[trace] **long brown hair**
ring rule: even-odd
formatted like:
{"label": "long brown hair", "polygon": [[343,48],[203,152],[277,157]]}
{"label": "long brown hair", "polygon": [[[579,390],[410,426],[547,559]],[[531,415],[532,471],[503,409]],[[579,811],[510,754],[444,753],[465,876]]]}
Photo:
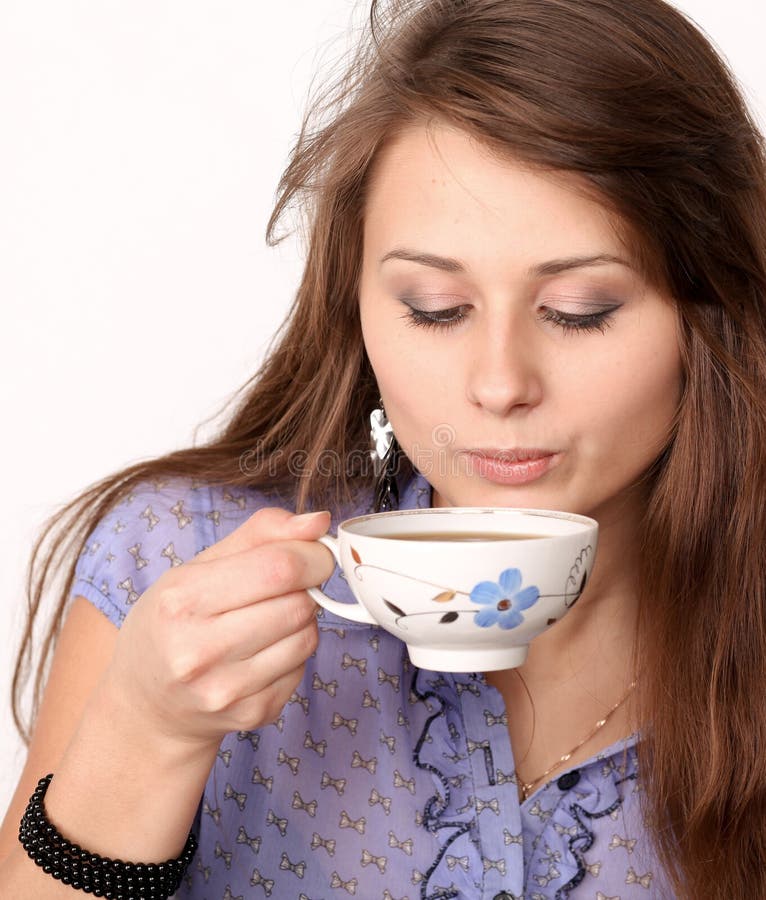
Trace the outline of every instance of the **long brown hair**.
{"label": "long brown hair", "polygon": [[[356,300],[366,183],[377,152],[405,123],[441,119],[467,130],[499,152],[543,169],[572,174],[618,216],[648,278],[668,291],[678,304],[682,326],[684,394],[673,437],[650,473],[651,493],[643,526],[641,602],[636,657],[641,662],[639,755],[646,820],[677,895],[688,899],[766,897],[766,709],[760,693],[766,681],[766,162],[764,143],[730,72],[703,35],[679,11],[658,0],[394,0],[372,4],[369,32],[340,81],[315,98],[283,176],[267,233],[273,242],[285,213],[296,205],[306,215],[308,258],[295,303],[264,365],[244,387],[226,425],[210,442],[134,465],[95,484],[50,519],[33,550],[28,572],[29,618],[12,684],[15,721],[26,740],[19,713],[21,691],[30,669],[33,624],[50,571],[78,549],[101,515],[140,481],[174,473],[214,483],[288,489],[298,509],[344,501],[370,478],[364,471],[330,471],[318,462],[328,450],[336,460],[365,454],[365,417],[377,400],[374,377],[363,349]],[[48,659],[58,633],[75,567],[72,558],[65,590],[45,637],[36,676],[34,717]],[[297,479],[287,463],[294,453],[303,452],[302,476]],[[56,527],[59,535],[43,555],[42,543]]]}

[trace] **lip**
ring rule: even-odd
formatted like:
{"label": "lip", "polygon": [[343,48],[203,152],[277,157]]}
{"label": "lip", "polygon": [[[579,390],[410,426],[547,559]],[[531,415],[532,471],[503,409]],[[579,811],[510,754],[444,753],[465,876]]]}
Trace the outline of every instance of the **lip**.
{"label": "lip", "polygon": [[522,485],[530,483],[541,477],[557,464],[560,455],[558,451],[535,448],[479,448],[463,452],[471,464],[471,471],[491,482],[504,485]]}

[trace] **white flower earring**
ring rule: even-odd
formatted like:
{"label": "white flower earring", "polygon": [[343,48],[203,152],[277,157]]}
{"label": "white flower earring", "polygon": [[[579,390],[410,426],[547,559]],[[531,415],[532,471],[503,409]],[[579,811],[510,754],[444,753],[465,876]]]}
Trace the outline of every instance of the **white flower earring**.
{"label": "white flower earring", "polygon": [[399,496],[396,474],[400,451],[394,435],[392,426],[386,415],[382,399],[380,397],[379,406],[370,413],[370,439],[372,446],[370,454],[377,479],[375,489],[374,508],[377,513],[398,508]]}
{"label": "white flower earring", "polygon": [[372,411],[370,415],[370,438],[372,445],[370,453],[374,466],[375,474],[379,475],[384,465],[384,461],[390,449],[393,439],[393,428],[386,415],[381,398],[379,402],[380,406]]}

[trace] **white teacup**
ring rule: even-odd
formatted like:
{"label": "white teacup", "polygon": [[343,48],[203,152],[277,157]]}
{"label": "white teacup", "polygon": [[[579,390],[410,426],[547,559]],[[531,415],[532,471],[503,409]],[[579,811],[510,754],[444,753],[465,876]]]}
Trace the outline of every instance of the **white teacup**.
{"label": "white teacup", "polygon": [[529,642],[563,616],[578,600],[593,567],[599,525],[591,518],[564,512],[530,509],[452,508],[405,510],[359,516],[340,523],[337,538],[327,535],[319,539],[332,551],[358,603],[341,603],[326,596],[319,588],[310,588],[308,592],[319,605],[336,615],[358,622],[378,625],[405,642],[412,663],[421,668],[450,672],[488,671],[520,666],[526,658]]}

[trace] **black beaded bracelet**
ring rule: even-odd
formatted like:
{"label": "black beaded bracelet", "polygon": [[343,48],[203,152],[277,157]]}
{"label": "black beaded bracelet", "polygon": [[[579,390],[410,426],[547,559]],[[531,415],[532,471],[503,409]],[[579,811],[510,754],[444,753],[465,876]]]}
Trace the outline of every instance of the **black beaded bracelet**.
{"label": "black beaded bracelet", "polygon": [[197,846],[196,838],[190,833],[180,857],[161,863],[134,863],[103,857],[88,851],[64,838],[50,822],[45,812],[43,801],[53,773],[39,780],[37,787],[30,799],[20,823],[19,840],[30,858],[49,875],[74,888],[110,900],[166,900],[173,895],[180,885],[184,872],[195,854]]}

